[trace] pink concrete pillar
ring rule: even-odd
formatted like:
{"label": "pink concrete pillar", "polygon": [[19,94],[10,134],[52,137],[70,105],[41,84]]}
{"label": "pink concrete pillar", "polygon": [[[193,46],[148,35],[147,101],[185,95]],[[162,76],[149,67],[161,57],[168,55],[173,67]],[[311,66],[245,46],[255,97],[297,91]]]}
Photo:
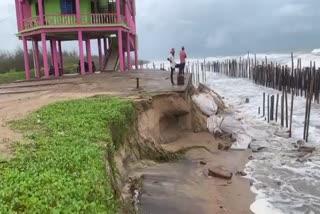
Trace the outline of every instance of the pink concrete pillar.
{"label": "pink concrete pillar", "polygon": [[112,43],[112,41],[108,36],[107,41],[108,49],[111,49]]}
{"label": "pink concrete pillar", "polygon": [[27,40],[25,36],[22,37],[23,43],[24,55],[24,59],[25,71],[26,79],[30,79],[31,75],[30,74],[30,69],[29,58],[28,49]]}
{"label": "pink concrete pillar", "polygon": [[108,49],[107,42],[107,38],[103,38],[103,42],[104,54],[104,64],[105,66],[107,61],[108,57],[107,59],[108,55]]}
{"label": "pink concrete pillar", "polygon": [[138,69],[138,46],[137,41],[137,37],[135,34],[134,39],[134,45],[135,49],[134,47],[135,59],[135,68]]}
{"label": "pink concrete pillar", "polygon": [[43,59],[44,69],[45,77],[49,77],[49,70],[48,55],[47,49],[46,38],[46,33],[41,33],[42,49]]}
{"label": "pink concrete pillar", "polygon": [[104,72],[102,71],[103,69],[103,65],[102,50],[101,44],[101,40],[99,37],[98,42],[98,47],[99,61],[99,68],[100,72]]}
{"label": "pink concrete pillar", "polygon": [[82,31],[78,31],[78,37],[79,47],[79,51],[80,63],[81,75],[85,75],[85,64],[84,55],[83,42],[83,38]]}
{"label": "pink concrete pillar", "polygon": [[93,73],[92,64],[91,48],[91,42],[89,36],[86,40],[86,48],[87,60],[89,68],[89,73],[91,74]]}
{"label": "pink concrete pillar", "polygon": [[127,27],[128,25],[130,29],[130,11],[128,5],[128,1],[125,1],[125,7],[124,5],[125,9],[125,17],[127,25]]}
{"label": "pink concrete pillar", "polygon": [[127,0],[124,0],[124,13],[126,21],[128,21],[129,14],[129,10],[128,12],[129,8],[128,10]]}
{"label": "pink concrete pillar", "polygon": [[52,45],[53,51],[52,49],[53,59],[53,63],[54,67],[55,77],[59,77],[60,76],[59,73],[59,65],[58,61],[57,46],[57,42],[54,38],[54,40],[52,40]]}
{"label": "pink concrete pillar", "polygon": [[31,6],[29,2],[30,1],[24,1],[23,3],[24,7],[23,8],[23,12],[24,18],[30,18],[32,17],[31,13],[32,14],[31,10]]}
{"label": "pink concrete pillar", "polygon": [[76,8],[76,14],[77,20],[77,24],[81,24],[81,13],[80,4],[80,0],[75,0]]}
{"label": "pink concrete pillar", "polygon": [[54,63],[54,56],[53,49],[54,51],[53,46],[53,40],[50,40],[50,44],[51,58],[51,64],[53,67]]}
{"label": "pink concrete pillar", "polygon": [[118,43],[119,55],[120,71],[120,72],[124,72],[124,63],[123,48],[122,34],[122,30],[118,30]]}
{"label": "pink concrete pillar", "polygon": [[103,38],[104,48],[104,52],[106,58],[108,53],[107,39],[108,38]]}
{"label": "pink concrete pillar", "polygon": [[118,23],[120,24],[121,22],[121,7],[120,9],[121,6],[120,1],[122,0],[116,0],[116,8],[117,22]]}
{"label": "pink concrete pillar", "polygon": [[18,27],[18,31],[21,31],[23,28],[23,20],[21,6],[21,2],[20,0],[16,0],[16,7],[17,19]]}
{"label": "pink concrete pillar", "polygon": [[41,77],[40,59],[39,50],[38,41],[36,40],[32,41],[34,42],[35,59],[35,63],[36,77],[39,78]]}
{"label": "pink concrete pillar", "polygon": [[62,70],[63,73],[63,59],[62,46],[62,42],[60,39],[58,42],[59,57],[59,61],[60,67]]}
{"label": "pink concrete pillar", "polygon": [[[126,61],[125,52],[123,49],[123,58],[124,70],[122,71],[125,71],[126,67]],[[124,43],[123,46],[125,45]],[[124,50],[124,47],[123,48]]]}
{"label": "pink concrete pillar", "polygon": [[131,56],[130,52],[131,54],[130,45],[130,34],[131,33],[127,32],[127,62],[128,70],[131,70]]}
{"label": "pink concrete pillar", "polygon": [[136,8],[135,4],[136,6],[135,1],[135,0],[132,0],[132,7],[131,7],[133,12],[132,13],[133,18],[135,19],[136,11],[135,12]]}
{"label": "pink concrete pillar", "polygon": [[38,0],[38,4],[39,14],[39,19],[40,25],[44,25],[44,12],[43,5],[44,7],[43,2],[42,0]]}

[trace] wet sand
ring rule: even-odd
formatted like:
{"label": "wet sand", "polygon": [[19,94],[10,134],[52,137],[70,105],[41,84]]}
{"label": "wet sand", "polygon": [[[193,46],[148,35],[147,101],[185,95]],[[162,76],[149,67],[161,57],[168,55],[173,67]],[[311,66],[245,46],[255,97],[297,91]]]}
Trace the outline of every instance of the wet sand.
{"label": "wet sand", "polygon": [[[185,158],[177,162],[160,164],[154,165],[140,170],[139,173],[143,174],[143,192],[141,198],[140,210],[145,214],[210,214],[247,214],[252,213],[249,209],[250,205],[254,200],[254,196],[250,191],[250,181],[240,176],[234,175],[231,181],[208,176],[208,169],[211,168],[222,166],[234,173],[243,170],[250,154],[248,151],[221,151],[217,149],[220,139],[215,139],[209,133],[184,133],[182,138],[172,143],[164,145],[167,150],[176,151],[182,148],[195,147],[187,152]],[[200,164],[201,160],[207,164],[205,165]]]}

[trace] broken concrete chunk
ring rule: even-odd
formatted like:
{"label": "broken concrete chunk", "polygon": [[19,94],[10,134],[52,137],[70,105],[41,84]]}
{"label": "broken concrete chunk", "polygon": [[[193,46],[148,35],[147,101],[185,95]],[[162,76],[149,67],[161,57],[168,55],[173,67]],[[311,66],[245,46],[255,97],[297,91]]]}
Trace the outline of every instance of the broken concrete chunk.
{"label": "broken concrete chunk", "polygon": [[267,147],[260,147],[256,148],[254,148],[253,147],[252,152],[255,153],[259,152],[265,149]]}
{"label": "broken concrete chunk", "polygon": [[301,146],[306,144],[305,140],[301,139],[297,141],[297,143],[300,147]]}
{"label": "broken concrete chunk", "polygon": [[206,165],[208,163],[205,161],[200,161],[201,166],[202,165]]}
{"label": "broken concrete chunk", "polygon": [[215,137],[223,137],[224,133],[219,129],[215,129],[214,132],[213,132]]}
{"label": "broken concrete chunk", "polygon": [[239,171],[235,174],[237,175],[242,176],[247,176],[247,173],[243,171]]}
{"label": "broken concrete chunk", "polygon": [[253,160],[256,159],[252,156],[249,156],[248,158],[249,160]]}
{"label": "broken concrete chunk", "polygon": [[317,149],[314,147],[304,146],[300,146],[298,150],[299,152],[303,152],[312,153]]}
{"label": "broken concrete chunk", "polygon": [[257,150],[260,151],[266,149],[266,147],[258,147]]}
{"label": "broken concrete chunk", "polygon": [[258,153],[259,151],[255,148],[253,148],[252,151],[254,153]]}
{"label": "broken concrete chunk", "polygon": [[208,169],[208,176],[220,178],[225,179],[231,180],[233,175],[233,173],[227,170],[223,167],[218,167],[214,168]]}
{"label": "broken concrete chunk", "polygon": [[302,163],[307,162],[312,160],[310,159],[309,158],[314,155],[311,153],[304,153],[303,155],[302,153],[296,161]]}
{"label": "broken concrete chunk", "polygon": [[221,150],[229,150],[232,144],[224,143],[219,143],[218,145],[218,149]]}

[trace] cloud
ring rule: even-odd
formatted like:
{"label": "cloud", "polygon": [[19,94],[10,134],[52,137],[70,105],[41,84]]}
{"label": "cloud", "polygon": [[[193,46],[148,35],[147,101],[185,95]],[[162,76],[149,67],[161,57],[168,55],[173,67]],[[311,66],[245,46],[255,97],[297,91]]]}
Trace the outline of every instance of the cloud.
{"label": "cloud", "polygon": [[274,14],[276,16],[301,16],[308,15],[307,6],[304,4],[287,4],[275,9]]}
{"label": "cloud", "polygon": [[182,19],[178,19],[177,22],[177,24],[186,25],[192,25],[196,23],[192,20]]}
{"label": "cloud", "polygon": [[[320,12],[316,9],[320,7],[320,1],[316,0],[300,1],[302,0],[270,0],[266,1],[248,0],[244,1],[234,0],[200,0],[194,1],[174,0],[163,0],[159,2],[158,0],[141,0],[137,7],[138,11],[137,15],[140,43],[140,56],[147,59],[162,58],[167,55],[167,51],[171,46],[180,47],[181,43],[185,45],[190,56],[196,56],[224,55],[244,53],[249,50],[257,52],[270,51],[293,50],[319,46],[320,29],[317,22],[320,18]],[[142,7],[152,11],[148,19],[140,18],[139,13]],[[154,23],[152,31],[146,30],[149,22]],[[140,12],[148,15],[147,10]],[[152,44],[152,50],[149,48]]]}
{"label": "cloud", "polygon": [[312,33],[315,28],[312,24],[308,23],[296,23],[298,24],[288,25],[283,27],[282,30],[283,33],[292,34],[299,33],[303,33],[307,32],[311,34],[312,34]]}
{"label": "cloud", "polygon": [[[180,0],[136,0],[137,16],[137,26],[139,42],[139,56],[144,59],[162,59],[166,57],[170,48],[175,46],[178,50],[183,44],[186,48],[190,57],[200,57],[214,55],[229,55],[244,53],[249,50],[254,52],[290,50],[319,47],[320,27],[318,23],[320,19],[320,0],[270,0],[266,1],[258,0],[196,0],[192,1]],[[0,0],[1,50],[12,50],[22,45],[15,35],[17,29],[16,24],[14,0]],[[76,42],[69,46],[66,42],[63,48],[76,48]]]}
{"label": "cloud", "polygon": [[206,45],[207,43],[208,48],[220,48],[227,44],[228,40],[229,34],[227,30],[221,29],[222,30],[218,30],[212,34],[208,36],[206,40]]}

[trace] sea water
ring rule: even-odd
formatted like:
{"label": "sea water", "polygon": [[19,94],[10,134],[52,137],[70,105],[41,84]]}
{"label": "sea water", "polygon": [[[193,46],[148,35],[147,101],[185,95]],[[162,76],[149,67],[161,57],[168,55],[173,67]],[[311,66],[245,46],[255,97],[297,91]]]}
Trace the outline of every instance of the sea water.
{"label": "sea water", "polygon": [[[294,101],[293,122],[293,138],[289,139],[287,136],[287,130],[280,128],[279,117],[277,122],[268,123],[261,115],[258,115],[258,107],[261,107],[262,114],[262,97],[263,91],[268,95],[282,94],[278,91],[257,85],[246,79],[237,79],[229,78],[221,74],[211,73],[207,73],[207,85],[212,89],[224,97],[224,101],[231,105],[238,116],[250,128],[248,132],[254,139],[251,144],[251,148],[266,147],[266,148],[257,153],[253,153],[254,160],[249,161],[245,170],[248,174],[248,178],[252,180],[252,185],[251,189],[256,195],[256,200],[250,207],[253,212],[257,214],[272,214],[289,213],[296,214],[304,213],[308,214],[315,213],[320,213],[320,159],[319,154],[320,146],[320,105],[314,103],[312,107],[310,124],[309,143],[310,146],[315,146],[317,150],[307,161],[302,163],[298,161],[299,155],[294,145],[298,140],[303,138],[303,134],[305,107],[306,102],[304,98],[300,97],[295,97]],[[291,95],[288,93],[288,106],[290,106]],[[245,101],[249,97],[249,104]]]}

